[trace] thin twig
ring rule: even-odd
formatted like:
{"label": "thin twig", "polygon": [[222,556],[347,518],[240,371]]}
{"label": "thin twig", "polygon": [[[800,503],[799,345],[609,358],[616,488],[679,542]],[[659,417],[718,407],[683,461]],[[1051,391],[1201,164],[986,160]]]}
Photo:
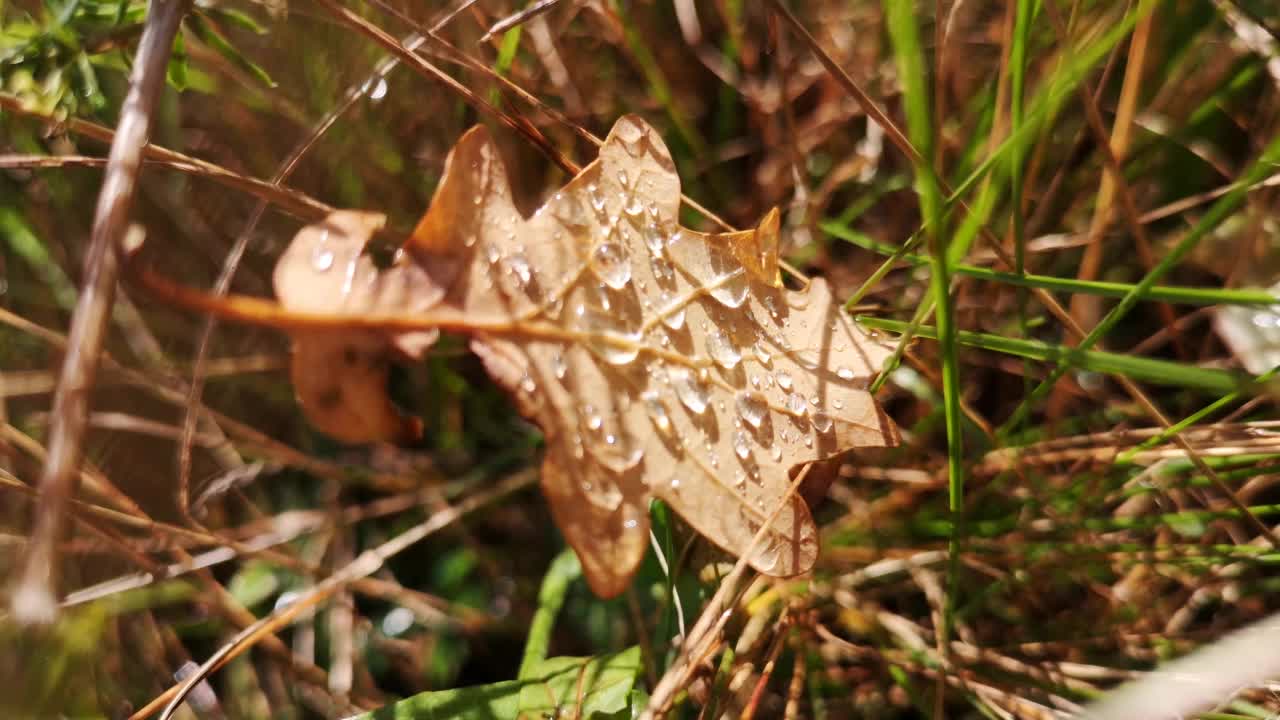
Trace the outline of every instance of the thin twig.
{"label": "thin twig", "polygon": [[88,395],[92,390],[117,283],[119,267],[118,252],[132,206],[144,146],[148,143],[153,109],[164,85],[168,60],[177,31],[188,5],[186,0],[153,0],[146,21],[98,200],[85,265],[85,281],[71,322],[69,351],[64,360],[57,392],[54,396],[49,458],[38,481],[41,493],[30,549],[18,585],[10,599],[14,618],[21,623],[51,622],[56,614],[57,541],[64,527],[66,502],[75,493],[89,408]]}

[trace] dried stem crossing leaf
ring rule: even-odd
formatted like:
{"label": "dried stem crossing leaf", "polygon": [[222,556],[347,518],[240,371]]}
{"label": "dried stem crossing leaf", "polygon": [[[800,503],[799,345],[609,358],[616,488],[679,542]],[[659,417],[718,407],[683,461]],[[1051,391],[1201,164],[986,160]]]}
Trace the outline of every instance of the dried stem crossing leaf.
{"label": "dried stem crossing leaf", "polygon": [[[597,157],[529,219],[516,211],[501,158],[482,126],[467,132],[450,155],[441,186],[403,253],[390,269],[378,270],[360,251],[381,218],[345,211],[302,231],[276,268],[276,287],[295,339],[294,379],[303,409],[320,428],[344,440],[401,439],[418,429],[394,410],[382,387],[391,354],[415,356],[434,340],[437,329],[466,332],[489,372],[547,436],[542,484],[558,524],[581,559],[585,575],[596,594],[613,597],[624,590],[648,546],[648,501],[661,497],[708,539],[731,552],[743,550],[783,497],[798,467],[852,448],[896,445],[897,430],[864,388],[891,351],[846,319],[821,278],[799,293],[783,288],[778,273],[776,210],[751,231],[707,235],[678,227],[679,177],[658,133],[636,117],[619,119]],[[818,551],[817,531],[805,501],[792,497],[749,562],[762,573],[785,577],[811,569]],[[244,319],[257,312],[246,299],[204,305]]]}

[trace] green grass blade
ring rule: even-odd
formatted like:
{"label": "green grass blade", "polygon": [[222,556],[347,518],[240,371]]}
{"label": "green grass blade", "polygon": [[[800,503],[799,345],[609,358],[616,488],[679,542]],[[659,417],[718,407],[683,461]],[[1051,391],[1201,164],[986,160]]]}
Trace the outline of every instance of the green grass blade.
{"label": "green grass blade", "polygon": [[[1148,296],[1157,281],[1165,275],[1196,247],[1201,240],[1236,211],[1243,201],[1249,186],[1272,173],[1280,159],[1280,136],[1276,136],[1246,174],[1239,187],[1216,202],[1194,227],[1171,249],[1160,260],[1079,343],[1081,349],[1089,349],[1118,324],[1139,301]],[[1027,397],[1020,404],[1002,429],[1015,426],[1028,415],[1034,404],[1044,398],[1070,366],[1061,364]]]}
{"label": "green grass blade", "polygon": [[[956,275],[1030,288],[1036,288],[1059,292],[1096,295],[1104,297],[1123,298],[1133,291],[1137,284],[1119,282],[1089,281],[1032,274],[1021,275],[970,265],[960,264],[952,267]],[[1198,287],[1153,286],[1141,298],[1148,301],[1200,306],[1219,305],[1267,305],[1280,304],[1280,298],[1266,290]],[[906,252],[910,245],[899,248],[880,243],[861,233],[830,219],[819,224],[819,228],[827,234],[880,254],[889,255],[889,263],[900,262],[915,266],[927,265],[931,262],[930,258]],[[885,273],[878,270],[877,277],[882,277]]]}
{"label": "green grass blade", "polygon": [[577,557],[571,548],[565,548],[552,562],[539,590],[539,605],[532,618],[518,675],[519,679],[527,679],[532,670],[540,666],[547,657],[550,640],[556,617],[563,605],[569,586],[581,576],[581,567]]}
{"label": "green grass blade", "polygon": [[[1067,367],[1114,375],[1122,375],[1138,381],[1217,393],[1252,392],[1262,389],[1256,379],[1247,374],[1218,369],[1205,368],[1157,359],[1050,344],[1034,340],[1026,340],[961,330],[956,336],[959,344],[1037,361],[1058,363]],[[909,327],[909,323],[872,317],[858,317],[857,321],[868,328],[901,333]],[[937,340],[937,329],[927,326],[916,327],[916,336]]]}
{"label": "green grass blade", "polygon": [[949,547],[950,562],[947,579],[948,588],[939,638],[940,647],[948,648],[953,620],[961,543],[963,538],[964,472],[959,370],[953,302],[950,294],[952,250],[948,242],[942,193],[937,177],[929,159],[933,157],[933,126],[924,52],[921,46],[912,3],[895,0],[884,0],[883,5],[903,90],[909,136],[918,151],[918,158],[915,162],[915,184],[933,266],[931,276],[931,287],[941,349],[944,422],[946,429],[948,457],[948,507],[953,523]]}

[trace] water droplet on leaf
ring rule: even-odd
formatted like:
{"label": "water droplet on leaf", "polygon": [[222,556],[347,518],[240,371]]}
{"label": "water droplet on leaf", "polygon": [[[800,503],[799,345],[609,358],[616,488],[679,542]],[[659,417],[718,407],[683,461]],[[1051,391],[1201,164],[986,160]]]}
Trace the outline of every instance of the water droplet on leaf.
{"label": "water droplet on leaf", "polygon": [[707,338],[707,350],[714,362],[724,368],[730,370],[737,366],[741,360],[741,355],[729,337],[716,326],[709,330]]}
{"label": "water droplet on leaf", "polygon": [[616,290],[622,289],[631,279],[631,267],[624,246],[611,241],[605,241],[595,246],[591,256],[590,266],[593,272],[603,283]]}
{"label": "water droplet on leaf", "polygon": [[677,368],[670,371],[670,377],[677,395],[681,402],[687,409],[696,414],[702,414],[706,410],[709,400],[709,393],[701,381],[690,371],[686,368]]}
{"label": "water droplet on leaf", "polygon": [[769,410],[767,400],[758,392],[742,392],[737,395],[736,402],[738,413],[742,419],[755,428],[760,428]]}

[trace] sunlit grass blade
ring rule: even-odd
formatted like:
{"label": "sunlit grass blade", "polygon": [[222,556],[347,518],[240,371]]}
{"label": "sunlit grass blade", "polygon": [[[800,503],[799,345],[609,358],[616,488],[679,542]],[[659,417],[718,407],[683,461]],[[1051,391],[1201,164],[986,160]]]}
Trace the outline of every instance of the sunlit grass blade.
{"label": "sunlit grass blade", "polygon": [[[1215,203],[1201,219],[1180,241],[1164,254],[1159,263],[1126,293],[1123,297],[1079,343],[1080,349],[1089,349],[1116,326],[1141,300],[1147,297],[1157,281],[1179,263],[1214,229],[1231,216],[1242,203],[1247,192],[1246,188],[1273,172],[1280,159],[1280,135],[1269,143],[1259,158],[1245,174],[1238,188]],[[1051,374],[1040,383],[1030,395],[1024,398],[1001,430],[1017,426],[1037,403],[1044,398],[1070,366],[1060,363]]]}
{"label": "sunlit grass blade", "polygon": [[914,161],[915,184],[933,266],[931,276],[931,288],[941,352],[944,417],[947,437],[949,510],[953,523],[949,549],[950,559],[942,627],[938,635],[939,646],[946,653],[952,628],[959,566],[960,545],[963,539],[964,483],[964,459],[959,371],[953,301],[950,295],[952,252],[949,235],[944,225],[945,214],[940,184],[929,159],[933,157],[934,128],[930,108],[930,92],[927,82],[926,60],[920,42],[912,3],[884,0],[885,15],[903,89],[909,136],[918,153]]}
{"label": "sunlit grass blade", "polygon": [[[1138,381],[1217,393],[1257,391],[1261,389],[1254,377],[1246,374],[1219,369],[1206,368],[1158,359],[1092,350],[1084,350],[1068,346],[960,330],[957,334],[958,344],[1042,362],[1060,363],[1070,368],[1115,375],[1122,375]],[[892,332],[902,332],[908,328],[909,323],[872,317],[861,317],[857,320],[867,328]],[[937,339],[938,333],[934,327],[920,326],[914,331],[917,337]]]}
{"label": "sunlit grass blade", "polygon": [[[1104,297],[1123,298],[1137,286],[1132,283],[1081,280],[1033,274],[1021,274],[999,271],[971,265],[960,264],[952,267],[956,275],[1030,288],[1036,288],[1059,292],[1090,294]],[[1262,289],[1158,286],[1152,286],[1142,299],[1146,300],[1198,306],[1225,305],[1267,305],[1280,304],[1280,298]],[[931,263],[929,258],[886,245],[834,221],[826,221],[818,225],[825,233],[869,250],[890,256],[890,261],[922,266]],[[886,273],[878,271],[877,279]]]}

